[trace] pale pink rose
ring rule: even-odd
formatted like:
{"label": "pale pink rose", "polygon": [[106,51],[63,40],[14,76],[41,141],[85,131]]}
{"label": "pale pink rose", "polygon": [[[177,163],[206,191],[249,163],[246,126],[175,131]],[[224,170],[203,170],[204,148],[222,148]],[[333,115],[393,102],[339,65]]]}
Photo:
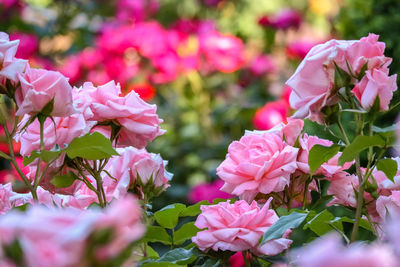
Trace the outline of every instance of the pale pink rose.
{"label": "pale pink rose", "polygon": [[369,110],[374,103],[375,99],[379,96],[381,110],[388,110],[390,102],[393,96],[393,92],[397,90],[397,82],[396,84],[397,75],[388,76],[388,70],[373,69],[367,71],[361,81],[354,87],[352,91],[361,104],[364,109]]}
{"label": "pale pink rose", "polygon": [[[82,113],[78,114],[74,114],[67,117],[56,117],[52,120],[48,117],[44,123],[44,150],[52,150],[57,144],[60,148],[65,148],[74,138],[86,135],[97,122],[86,121]],[[36,120],[28,126],[26,130],[18,132],[15,137],[16,141],[20,142],[21,144],[20,154],[24,156],[28,156],[34,151],[40,151],[40,124],[38,120]],[[21,121],[20,126],[23,127],[31,116],[25,115]]]}
{"label": "pale pink rose", "polygon": [[151,105],[142,100],[136,93],[132,91],[125,96],[121,96],[121,90],[119,84],[116,84],[112,81],[104,85],[95,87],[89,81],[76,91],[76,99],[80,98],[83,106],[88,105],[93,115],[90,120],[101,122],[112,122],[122,127],[120,133],[118,140],[118,145],[123,146],[134,146],[138,148],[144,148],[146,144],[164,133],[165,131],[160,128],[162,121],[156,114],[157,105]]}
{"label": "pale pink rose", "polygon": [[227,193],[220,190],[224,183],[222,180],[218,179],[210,183],[208,183],[200,184],[192,188],[189,193],[188,198],[189,202],[194,203],[196,203],[201,201],[206,200],[212,203],[214,199],[228,199],[232,197],[234,197],[233,196]]}
{"label": "pale pink rose", "polygon": [[54,266],[83,266],[81,261],[85,261],[85,252],[90,244],[89,237],[94,233],[106,229],[110,229],[113,233],[111,242],[107,244],[101,244],[94,256],[99,256],[103,259],[110,259],[117,255],[124,249],[143,236],[145,229],[141,221],[141,212],[140,207],[136,200],[131,195],[125,198],[114,202],[110,206],[104,210],[86,210],[84,211],[72,208],[59,209],[54,207],[49,209],[38,205],[31,206],[26,213],[15,212],[11,212],[0,218],[0,245],[8,244],[17,238],[20,243],[27,266],[41,267]]}
{"label": "pale pink rose", "polygon": [[[128,188],[131,187],[137,188],[141,194],[147,193],[142,191],[149,182],[153,187],[152,192],[156,189],[163,190],[169,187],[168,181],[172,178],[172,174],[166,171],[167,161],[164,161],[159,154],[150,153],[143,149],[137,149],[133,147],[127,147],[125,148],[118,148],[117,151],[120,155],[111,158],[105,168],[117,181],[105,175],[103,182],[107,192],[110,198],[114,197],[119,198],[121,194],[125,194]],[[143,197],[142,194],[137,197]]]}
{"label": "pale pink rose", "polygon": [[291,87],[293,91],[290,97],[290,103],[293,109],[298,109],[294,116],[298,118],[309,118],[314,121],[321,123],[323,122],[323,115],[320,110],[326,106],[330,106],[336,104],[339,100],[337,93],[332,91],[334,86],[335,63],[346,72],[350,73],[346,63],[352,68],[351,72],[358,76],[365,62],[368,62],[368,69],[379,68],[385,68],[390,64],[391,60],[383,55],[384,43],[377,42],[378,36],[372,34],[358,41],[345,41],[331,40],[323,44],[317,45],[313,47],[298,67],[296,71],[289,79],[286,84]]}
{"label": "pale pink rose", "polygon": [[27,65],[27,61],[25,60],[15,58],[19,42],[18,40],[10,41],[9,37],[5,32],[0,32],[0,84],[4,84],[7,79],[17,84],[18,80],[18,74],[25,71]]}
{"label": "pale pink rose", "polygon": [[288,117],[286,122],[282,122],[278,124],[274,127],[268,130],[264,131],[260,131],[256,130],[252,131],[245,131],[245,135],[253,134],[257,134],[272,133],[277,135],[283,137],[286,143],[292,146],[293,146],[300,135],[304,125],[304,121],[300,119],[296,119],[289,117]]}
{"label": "pale pink rose", "polygon": [[72,97],[72,93],[71,95],[72,88],[68,82],[68,79],[58,72],[41,69],[37,69],[27,68],[26,73],[18,75],[21,85],[15,92],[15,97],[18,108],[16,115],[20,116],[25,114],[34,115],[41,112],[44,107],[54,98],[54,102],[53,109],[49,115],[57,117],[65,117],[71,115],[76,112],[73,106]]}
{"label": "pale pink rose", "polygon": [[108,244],[99,248],[96,254],[101,259],[113,258],[129,245],[138,240],[143,236],[146,231],[145,226],[141,223],[142,213],[141,208],[135,197],[128,193],[125,197],[115,201],[110,204],[105,211],[99,218],[95,224],[95,229],[104,229],[109,228],[113,229],[113,240]]}
{"label": "pale pink rose", "polygon": [[14,196],[18,193],[13,192],[12,189],[12,184],[10,183],[8,183],[4,185],[2,184],[0,184],[0,215],[7,213],[10,209],[12,209],[15,204],[13,200],[13,196]]}
{"label": "pale pink rose", "polygon": [[259,240],[263,235],[279,218],[273,209],[269,209],[269,201],[260,209],[257,202],[253,201],[250,206],[247,202],[241,200],[232,204],[229,202],[221,202],[217,205],[201,206],[202,213],[197,217],[195,224],[197,228],[206,230],[198,232],[196,236],[191,239],[201,250],[206,251],[211,249],[215,251],[221,250],[237,251],[244,251],[249,250],[258,255],[276,255],[288,248],[292,241],[284,237],[271,240],[259,248]]}
{"label": "pale pink rose", "polygon": [[[300,149],[298,155],[297,162],[299,170],[309,175],[310,171],[308,161],[310,151],[314,145],[330,146],[334,143],[332,141],[320,138],[316,136],[309,136],[306,134],[299,138]],[[348,162],[341,166],[338,163],[339,157],[341,156],[341,152],[339,152],[334,156],[326,162],[322,164],[320,168],[314,173],[318,175],[323,175],[326,177],[331,177],[335,174],[347,169],[350,168],[353,162]]]}
{"label": "pale pink rose", "polygon": [[392,191],[390,196],[379,196],[376,202],[376,209],[379,215],[380,219],[380,221],[385,221],[387,217],[391,217],[396,216],[400,213],[400,191]]}
{"label": "pale pink rose", "polygon": [[233,72],[237,70],[242,67],[245,62],[244,53],[244,49],[243,42],[238,38],[232,35],[224,35],[218,32],[211,32],[204,34],[200,35],[200,49],[205,55],[208,61],[218,70],[222,72]]}
{"label": "pale pink rose", "polygon": [[358,180],[357,176],[348,174],[344,172],[340,172],[329,179],[331,183],[328,189],[328,194],[333,195],[333,199],[326,206],[336,205],[336,204],[348,206],[352,207],[356,207],[357,202],[356,197],[354,190],[357,190],[358,186]]}
{"label": "pale pink rose", "polygon": [[366,267],[392,267],[397,266],[397,260],[391,247],[383,244],[378,243],[369,245],[360,242],[345,246],[342,241],[340,235],[332,233],[321,237],[301,248],[295,250],[291,255],[291,262],[293,266],[302,267]]}
{"label": "pale pink rose", "polygon": [[[367,63],[369,70],[376,68],[385,68],[391,63],[392,59],[384,56],[385,44],[384,42],[378,42],[379,36],[371,33],[366,37],[361,38],[360,41],[355,41],[346,51],[346,58],[355,74],[358,74],[364,65]],[[342,68],[347,71],[346,62],[340,62]]]}
{"label": "pale pink rose", "polygon": [[240,196],[240,197],[249,201],[253,199],[259,193],[268,194],[272,192],[280,192],[289,184],[290,176],[297,168],[296,160],[298,149],[288,145],[283,141],[282,136],[272,133],[264,133],[262,134],[248,134],[242,137],[239,141],[235,141],[230,144],[226,158],[217,169],[217,174],[225,183],[221,190],[231,194]]}

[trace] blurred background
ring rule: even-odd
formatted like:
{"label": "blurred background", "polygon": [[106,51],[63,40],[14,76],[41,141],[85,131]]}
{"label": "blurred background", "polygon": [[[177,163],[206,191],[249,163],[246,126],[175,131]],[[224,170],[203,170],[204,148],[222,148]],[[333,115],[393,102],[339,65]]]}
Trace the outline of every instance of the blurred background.
{"label": "blurred background", "polygon": [[[266,130],[284,121],[292,112],[288,103],[290,89],[283,85],[313,45],[332,39],[357,39],[371,32],[381,35],[380,40],[387,43],[386,55],[394,58],[391,71],[398,74],[400,65],[395,55],[400,55],[400,26],[400,1],[392,0],[177,0],[0,0],[0,30],[10,34],[11,39],[20,39],[20,48],[16,57],[29,59],[31,66],[60,71],[69,78],[72,85],[78,86],[88,80],[99,86],[111,80],[119,81],[124,94],[134,90],[145,100],[158,106],[158,115],[165,120],[162,126],[168,132],[146,147],[149,151],[160,154],[164,159],[169,161],[168,170],[174,174],[170,188],[157,200],[156,207],[177,201],[185,203],[230,196],[218,191],[222,183],[216,176],[216,168],[225,157],[228,145],[241,137],[246,129]],[[3,160],[0,181],[4,183],[17,179],[13,171]],[[391,124],[398,110],[382,119],[382,124]],[[0,150],[8,152],[7,145],[0,142]],[[20,146],[15,143],[15,152]]]}

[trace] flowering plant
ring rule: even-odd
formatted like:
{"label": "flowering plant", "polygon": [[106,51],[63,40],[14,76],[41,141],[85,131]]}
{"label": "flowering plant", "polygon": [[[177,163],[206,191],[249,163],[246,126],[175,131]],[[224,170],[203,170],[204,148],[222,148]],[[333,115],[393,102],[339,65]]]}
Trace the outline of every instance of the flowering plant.
{"label": "flowering plant", "polygon": [[[356,266],[367,262],[371,266],[397,266],[400,248],[393,229],[398,226],[396,219],[400,214],[399,179],[400,159],[387,157],[387,150],[394,145],[395,127],[381,128],[375,125],[377,116],[393,109],[398,103],[389,105],[397,88],[396,75],[389,75],[391,59],[384,55],[385,46],[373,33],[359,40],[349,41],[332,40],[312,48],[287,83],[291,91],[289,101],[296,114],[268,131],[250,131],[229,146],[226,158],[216,170],[223,184],[220,190],[230,194],[231,200],[203,201],[191,206],[176,203],[155,211],[151,201],[168,188],[172,176],[166,169],[167,163],[160,155],[148,152],[145,146],[164,133],[156,106],[146,102],[133,91],[123,95],[120,84],[111,81],[98,86],[86,81],[81,87],[73,87],[60,72],[32,68],[27,61],[16,57],[18,41],[10,41],[7,34],[1,33],[0,81],[1,95],[0,121],[8,143],[9,153],[0,152],[1,156],[10,161],[21,179],[19,189],[9,183],[0,186],[0,263],[5,266],[126,266],[136,264],[143,266],[213,266],[226,265],[234,254],[241,253],[246,266],[254,265],[267,266],[274,263],[292,266]],[[206,57],[223,71],[233,71],[224,65],[228,60],[243,61],[228,54],[220,54],[219,39],[229,40],[233,37],[214,32],[199,42],[207,49]],[[21,142],[20,154],[24,156],[23,168],[14,154],[13,139]],[[135,40],[142,53],[159,59],[155,52],[146,50],[147,45]],[[325,130],[325,136],[319,136],[309,131],[309,125]],[[234,40],[232,50],[241,49],[241,43]],[[358,240],[370,240],[372,244],[361,244]],[[359,256],[367,252],[371,259]],[[295,249],[312,239],[317,240]],[[352,123],[343,125],[344,118]],[[152,29],[158,25],[145,24]]]}

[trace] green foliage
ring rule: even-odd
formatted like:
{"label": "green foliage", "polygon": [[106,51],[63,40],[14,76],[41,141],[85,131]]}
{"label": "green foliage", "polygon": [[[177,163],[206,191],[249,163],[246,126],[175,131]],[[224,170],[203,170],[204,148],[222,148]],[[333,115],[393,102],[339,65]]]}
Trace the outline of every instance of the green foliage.
{"label": "green foliage", "polygon": [[292,229],[297,227],[302,224],[308,215],[308,213],[306,212],[295,211],[297,210],[294,211],[288,215],[280,217],[278,221],[273,224],[264,234],[261,240],[260,246],[261,246],[270,240],[282,237],[285,232],[289,229]]}
{"label": "green foliage", "polygon": [[148,242],[159,242],[163,244],[168,245],[172,244],[172,239],[171,237],[163,227],[159,226],[149,226],[148,225],[147,230],[145,237],[145,241]]}
{"label": "green foliage", "polygon": [[339,164],[342,165],[346,162],[349,162],[353,160],[364,150],[370,147],[381,147],[381,148],[386,146],[386,144],[385,140],[381,137],[377,135],[373,135],[375,136],[357,136],[352,143],[345,148],[342,153],[342,154],[339,159]]}
{"label": "green foliage", "polygon": [[60,188],[65,188],[71,186],[78,178],[78,177],[74,172],[70,171],[66,174],[62,175],[57,175],[50,181],[55,187]]}
{"label": "green foliage", "polygon": [[43,160],[44,162],[49,163],[49,162],[54,160],[60,156],[63,152],[63,150],[53,151],[44,150],[40,152],[38,151],[33,151],[29,157],[24,157],[23,161],[23,165],[26,166],[31,163],[36,159],[39,158]]}
{"label": "green foliage", "polygon": [[66,152],[69,158],[73,159],[78,157],[90,160],[97,160],[106,158],[110,158],[110,157],[118,154],[112,146],[111,141],[101,134],[97,132],[92,133],[84,135],[84,136],[73,139],[69,146],[67,147]]}
{"label": "green foliage", "polygon": [[341,221],[334,220],[335,216],[327,210],[325,209],[313,217],[311,218],[307,217],[307,222],[304,227],[304,229],[310,229],[319,236],[321,236],[328,232],[332,231],[333,230],[338,230],[342,232],[343,232],[343,227]]}
{"label": "green foliage", "polygon": [[175,228],[178,222],[179,216],[182,211],[186,209],[186,206],[182,204],[171,204],[158,211],[154,213],[154,217],[158,224],[166,228],[171,229]]}
{"label": "green foliage", "polygon": [[326,162],[338,153],[340,149],[340,145],[333,145],[329,147],[324,146],[320,145],[317,144],[312,147],[309,153],[308,164],[309,162],[310,172],[311,176],[322,164]]}
{"label": "green foliage", "polygon": [[190,222],[185,224],[176,231],[174,232],[173,239],[175,245],[180,245],[184,243],[185,241],[190,239],[197,234],[200,230],[194,224],[194,222]]}
{"label": "green foliage", "polygon": [[398,168],[397,163],[395,160],[388,158],[384,159],[382,159],[377,162],[376,165],[377,169],[384,172],[387,178],[394,182],[394,180],[393,179],[397,172]]}

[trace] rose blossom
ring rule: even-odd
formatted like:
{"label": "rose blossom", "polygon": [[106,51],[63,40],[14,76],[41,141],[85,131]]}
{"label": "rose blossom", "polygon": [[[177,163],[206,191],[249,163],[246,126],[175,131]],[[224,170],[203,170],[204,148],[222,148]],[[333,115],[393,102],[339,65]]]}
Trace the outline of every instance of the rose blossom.
{"label": "rose blossom", "polygon": [[18,32],[14,32],[10,34],[10,40],[19,40],[19,48],[16,54],[19,58],[28,59],[35,55],[37,53],[39,46],[39,41],[36,35],[28,33]]}
{"label": "rose blossom", "polygon": [[375,99],[379,96],[381,110],[388,110],[390,102],[393,96],[393,92],[397,90],[397,82],[396,84],[397,75],[388,76],[388,70],[371,69],[367,71],[361,81],[354,87],[352,91],[361,104],[364,109],[369,110],[374,103]]}
{"label": "rose blossom", "polygon": [[200,229],[208,228],[199,232],[191,239],[198,246],[200,250],[206,251],[210,249],[216,251],[220,250],[239,251],[244,251],[249,250],[258,255],[275,255],[280,253],[287,248],[293,242],[285,237],[271,240],[266,243],[262,246],[258,247],[259,241],[262,236],[279,218],[275,212],[269,208],[269,204],[270,200],[260,209],[254,200],[250,205],[246,202],[242,200],[232,204],[229,202],[221,202],[217,205],[201,206],[202,213],[196,218],[195,226]]}
{"label": "rose blossom", "polygon": [[27,61],[25,60],[15,58],[19,42],[18,40],[10,41],[9,37],[5,32],[0,32],[0,83],[5,85],[5,80],[8,79],[15,83],[19,82],[18,81],[18,73],[22,73],[25,69],[27,65]]}
{"label": "rose blossom", "polygon": [[72,88],[68,82],[68,79],[58,72],[41,69],[36,69],[28,68],[24,74],[19,74],[18,76],[21,83],[21,86],[16,89],[15,97],[18,108],[16,115],[20,116],[25,114],[34,115],[41,112],[44,107],[53,99],[54,100],[53,109],[49,115],[57,117],[65,117],[75,113],[75,110],[72,103],[72,93],[71,95]]}
{"label": "rose blossom", "polygon": [[[48,117],[44,123],[44,150],[52,150],[56,144],[63,148],[70,143],[74,138],[82,136],[88,133],[95,124],[95,122],[86,121],[83,114],[79,113],[66,117],[56,117],[52,120]],[[21,144],[20,155],[27,156],[33,152],[40,150],[40,123],[36,120],[28,126],[26,130],[18,132],[15,138]],[[24,126],[30,117],[26,114],[19,125]]]}
{"label": "rose blossom", "polygon": [[263,130],[268,130],[272,128],[278,124],[286,121],[288,113],[289,108],[285,101],[281,100],[279,101],[266,103],[263,107],[257,110],[254,116],[253,120],[253,124],[256,129]]}
{"label": "rose blossom", "polygon": [[353,41],[331,40],[323,44],[317,45],[313,47],[298,67],[296,71],[289,79],[286,84],[291,87],[293,91],[290,97],[290,104],[294,109],[298,109],[294,116],[300,118],[309,118],[320,123],[323,122],[323,116],[320,110],[325,106],[331,106],[338,102],[337,92],[333,92],[334,86],[335,63],[342,69],[350,74],[348,64],[355,75],[359,75],[362,68],[367,62],[368,71],[375,68],[385,68],[390,64],[391,60],[383,55],[385,44],[377,41],[379,36],[371,34],[359,40]]}
{"label": "rose blossom", "polygon": [[381,244],[374,244],[368,245],[358,242],[348,246],[344,246],[340,237],[338,234],[328,234],[317,239],[303,247],[295,250],[291,255],[291,262],[293,266],[302,267],[354,267],[363,267],[367,266],[372,267],[390,267],[397,266],[397,260],[392,250],[389,246]]}
{"label": "rose blossom", "polygon": [[89,237],[96,232],[109,229],[112,231],[111,240],[108,244],[101,244],[101,246],[96,246],[95,257],[105,260],[112,258],[122,252],[126,247],[139,239],[144,233],[144,227],[141,222],[141,211],[139,205],[132,195],[128,195],[124,198],[116,201],[104,210],[87,210],[83,211],[72,208],[66,208],[62,209],[54,208],[47,208],[37,205],[32,206],[26,213],[15,212],[11,212],[0,218],[0,246],[8,244],[15,239],[19,241],[27,266],[49,267],[52,266],[80,266],[80,263],[88,261],[84,251],[88,251],[87,246],[93,245]]}
{"label": "rose blossom", "polygon": [[200,35],[200,49],[205,55],[208,61],[217,69],[222,72],[233,72],[239,69],[243,64],[245,62],[244,57],[244,50],[242,40],[234,36],[230,35],[224,35],[218,32],[210,32],[205,34]]}
{"label": "rose blossom", "polygon": [[376,202],[376,209],[378,213],[381,220],[381,221],[385,221],[387,217],[391,217],[400,214],[400,191],[392,191],[390,196],[379,196]]}
{"label": "rose blossom", "polygon": [[[163,160],[159,154],[150,153],[143,149],[137,149],[133,147],[126,147],[124,148],[118,148],[117,151],[121,156],[112,157],[105,168],[111,176],[118,180],[117,182],[109,177],[105,177],[103,182],[107,192],[112,193],[114,197],[118,198],[122,194],[131,186],[138,187],[139,193],[143,194],[142,190],[149,182],[155,187],[152,191],[155,191],[155,188],[165,189],[169,186],[168,182],[172,178],[172,174],[166,171],[165,168],[168,162]],[[143,197],[141,194],[139,197]]]}
{"label": "rose blossom", "polygon": [[91,112],[90,120],[101,122],[112,122],[118,126],[121,126],[121,129],[118,141],[118,145],[123,146],[127,146],[132,145],[138,148],[144,148],[146,144],[164,133],[165,131],[160,128],[162,121],[156,114],[157,105],[151,105],[142,100],[136,93],[132,91],[125,96],[121,96],[121,91],[120,86],[113,81],[104,85],[96,87],[91,83],[87,82],[80,88],[74,90],[74,99],[79,99],[81,107],[89,107]]}
{"label": "rose blossom", "polygon": [[248,133],[239,140],[230,144],[226,158],[217,169],[217,174],[225,183],[221,190],[234,195],[237,195],[246,200],[251,200],[259,193],[265,194],[282,191],[289,182],[291,173],[295,171],[297,167],[296,160],[298,149],[288,145],[284,142],[282,136],[272,133],[265,133],[261,134],[253,133]]}

